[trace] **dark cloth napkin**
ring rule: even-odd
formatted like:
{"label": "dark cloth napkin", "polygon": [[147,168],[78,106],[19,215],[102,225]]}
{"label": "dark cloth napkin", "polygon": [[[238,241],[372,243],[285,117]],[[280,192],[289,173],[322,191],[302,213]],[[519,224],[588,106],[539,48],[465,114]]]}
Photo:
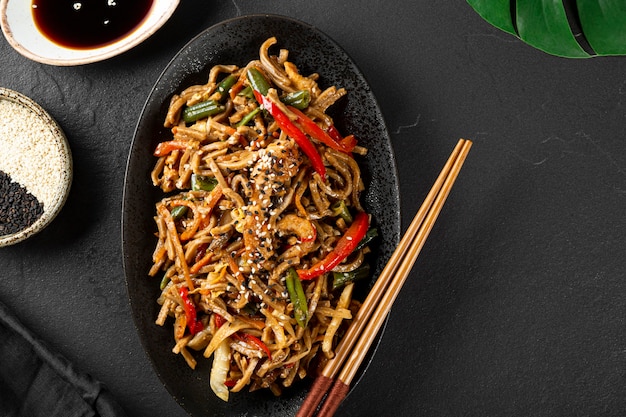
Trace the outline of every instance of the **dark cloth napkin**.
{"label": "dark cloth napkin", "polygon": [[125,413],[102,383],[76,369],[67,359],[51,351],[14,316],[4,304],[0,303],[0,417],[124,417]]}

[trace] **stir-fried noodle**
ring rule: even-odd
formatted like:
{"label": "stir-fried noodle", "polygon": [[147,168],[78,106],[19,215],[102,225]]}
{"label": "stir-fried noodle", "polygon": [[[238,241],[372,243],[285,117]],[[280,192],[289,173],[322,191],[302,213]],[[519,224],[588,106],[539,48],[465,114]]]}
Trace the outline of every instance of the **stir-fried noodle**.
{"label": "stir-fried noodle", "polygon": [[333,356],[338,340],[360,304],[352,298],[354,279],[369,273],[364,259],[369,221],[359,201],[364,184],[354,155],[366,153],[352,136],[341,137],[326,110],[347,92],[334,86],[321,91],[315,74],[303,77],[288,59],[288,50],[272,57],[267,50],[277,41],[272,37],[262,44],[259,58],[242,67],[216,64],[210,71],[207,84],[192,86],[172,97],[165,123],[174,136],[158,145],[154,153],[158,158],[151,175],[153,183],[167,194],[156,206],[157,243],[150,275],[163,274],[157,324],[164,325],[173,317],[174,353],[181,354],[189,366],[195,369],[199,355],[190,351],[201,351],[206,358],[213,356],[210,387],[222,400],[249,385],[249,389],[270,388],[276,395]]}

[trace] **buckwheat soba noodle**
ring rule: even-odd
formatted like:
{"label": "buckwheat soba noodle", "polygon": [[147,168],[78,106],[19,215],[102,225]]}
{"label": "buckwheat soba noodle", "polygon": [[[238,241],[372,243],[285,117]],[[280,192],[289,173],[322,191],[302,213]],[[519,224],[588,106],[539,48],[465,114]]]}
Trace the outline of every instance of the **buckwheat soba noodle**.
{"label": "buckwheat soba noodle", "polygon": [[217,396],[226,401],[231,392],[269,388],[276,396],[298,379],[311,375],[333,355],[338,341],[360,305],[352,296],[355,280],[369,275],[367,242],[376,234],[359,200],[364,187],[356,157],[366,153],[353,136],[341,136],[326,111],[347,92],[334,86],[321,90],[317,74],[301,75],[297,67],[289,61],[287,49],[271,56],[269,50],[277,41],[271,37],[260,46],[259,57],[243,67],[217,64],[209,71],[207,84],[191,86],[172,97],[164,123],[173,135],[158,145],[153,153],[158,159],[151,174],[153,184],[164,191],[164,198],[156,204],[157,239],[150,276],[162,276],[157,325],[173,325],[173,353],[181,355],[192,369],[201,360],[212,359],[210,385]]}

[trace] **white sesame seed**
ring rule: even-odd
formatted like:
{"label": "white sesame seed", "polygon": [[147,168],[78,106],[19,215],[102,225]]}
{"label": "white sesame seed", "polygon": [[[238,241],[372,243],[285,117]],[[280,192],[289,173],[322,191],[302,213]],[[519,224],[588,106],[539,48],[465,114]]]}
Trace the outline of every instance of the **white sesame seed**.
{"label": "white sesame seed", "polygon": [[0,99],[0,144],[2,148],[2,155],[0,159],[0,170],[9,175],[13,181],[21,185],[43,203],[44,207],[54,207],[59,201],[60,185],[69,174],[65,165],[67,161],[63,155],[62,143],[57,139],[53,128],[35,112],[27,107],[8,99]]}

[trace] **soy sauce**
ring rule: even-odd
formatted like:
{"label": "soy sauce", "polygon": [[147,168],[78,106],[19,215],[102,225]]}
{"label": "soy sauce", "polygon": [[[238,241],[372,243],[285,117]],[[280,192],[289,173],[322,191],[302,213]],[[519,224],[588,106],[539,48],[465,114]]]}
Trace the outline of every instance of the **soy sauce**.
{"label": "soy sauce", "polygon": [[32,12],[35,23],[38,28],[44,35],[57,44],[74,49],[87,49],[104,46],[112,43],[131,33],[144,19],[152,6],[154,0],[32,0]]}

